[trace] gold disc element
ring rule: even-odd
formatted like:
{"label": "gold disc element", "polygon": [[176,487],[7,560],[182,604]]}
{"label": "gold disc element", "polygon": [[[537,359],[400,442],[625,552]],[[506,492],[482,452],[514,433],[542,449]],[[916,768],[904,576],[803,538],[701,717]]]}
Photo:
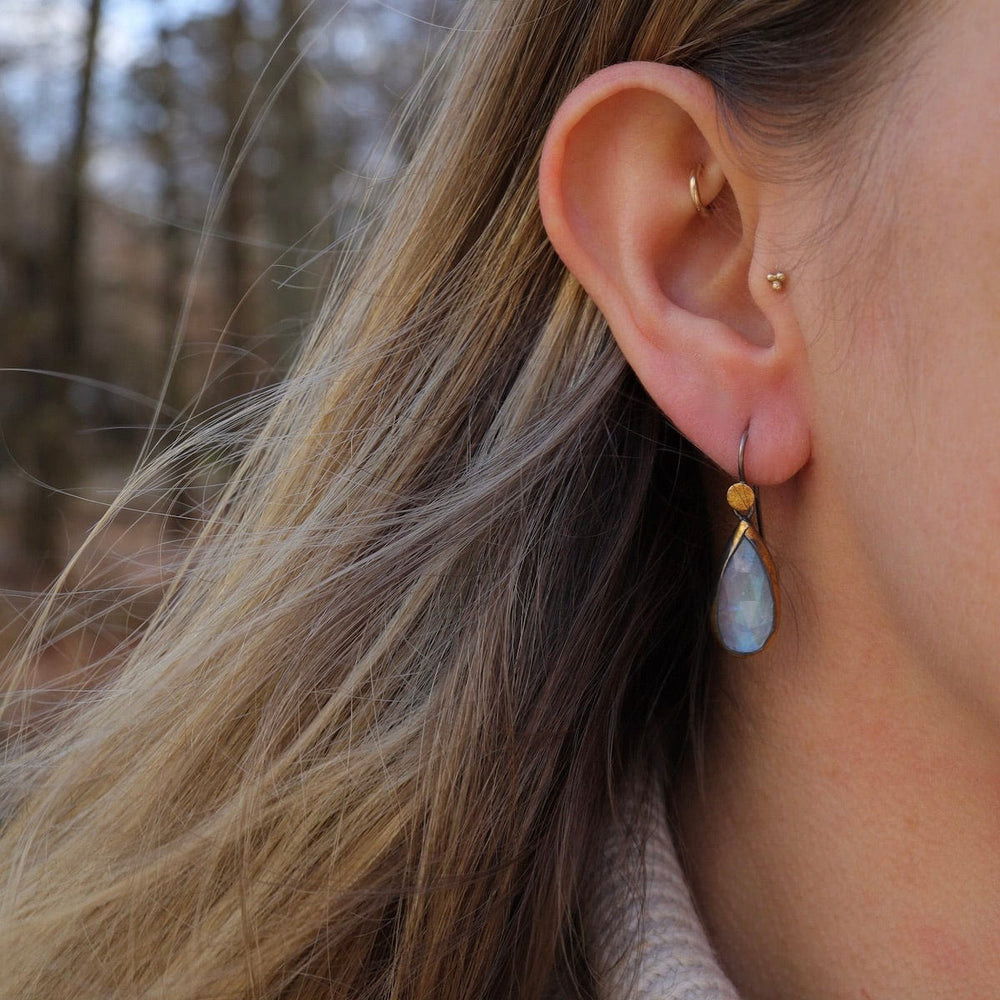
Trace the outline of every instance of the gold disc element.
{"label": "gold disc element", "polygon": [[755,506],[755,495],[752,487],[746,483],[741,481],[730,486],[727,492],[727,501],[735,513],[741,517],[748,518]]}

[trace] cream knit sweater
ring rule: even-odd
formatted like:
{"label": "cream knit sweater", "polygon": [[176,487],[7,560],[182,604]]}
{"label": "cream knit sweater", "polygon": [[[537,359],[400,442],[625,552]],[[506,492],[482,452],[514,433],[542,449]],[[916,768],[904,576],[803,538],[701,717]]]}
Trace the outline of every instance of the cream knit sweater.
{"label": "cream knit sweater", "polygon": [[[604,850],[605,868],[600,893],[588,910],[602,965],[612,970],[612,989],[606,1000],[739,1000],[737,993],[717,963],[693,904],[676,855],[666,818],[662,789],[648,787],[635,793],[626,804],[621,823],[616,823],[607,833]],[[639,879],[644,886],[645,907],[641,925],[636,897]],[[640,848],[645,862],[637,866]]]}

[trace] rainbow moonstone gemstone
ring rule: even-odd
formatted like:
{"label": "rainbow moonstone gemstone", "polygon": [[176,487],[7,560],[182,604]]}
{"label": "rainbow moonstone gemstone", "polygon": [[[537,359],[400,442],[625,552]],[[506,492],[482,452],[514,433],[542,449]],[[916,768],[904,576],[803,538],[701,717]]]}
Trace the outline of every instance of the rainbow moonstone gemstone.
{"label": "rainbow moonstone gemstone", "polygon": [[773,633],[775,626],[775,597],[770,576],[760,555],[751,538],[745,532],[724,566],[717,593],[715,612],[717,633],[722,643],[730,652],[745,655],[760,651]]}

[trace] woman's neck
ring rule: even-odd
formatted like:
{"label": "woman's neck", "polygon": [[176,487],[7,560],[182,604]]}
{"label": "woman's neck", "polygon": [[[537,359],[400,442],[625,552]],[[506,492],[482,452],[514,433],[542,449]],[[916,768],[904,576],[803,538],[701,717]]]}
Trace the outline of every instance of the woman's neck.
{"label": "woman's neck", "polygon": [[[830,540],[808,546],[810,574],[785,566],[795,614],[786,616],[780,639],[761,656],[720,664],[700,777],[692,766],[677,785],[674,803],[677,843],[698,906],[723,965],[748,1000],[994,998],[1000,995],[1000,726],[990,709],[967,692],[947,687],[910,647],[875,594],[867,592],[863,554],[851,550],[848,533],[827,531]],[[805,552],[801,539],[787,539],[789,551]],[[822,520],[831,528],[831,511]]]}

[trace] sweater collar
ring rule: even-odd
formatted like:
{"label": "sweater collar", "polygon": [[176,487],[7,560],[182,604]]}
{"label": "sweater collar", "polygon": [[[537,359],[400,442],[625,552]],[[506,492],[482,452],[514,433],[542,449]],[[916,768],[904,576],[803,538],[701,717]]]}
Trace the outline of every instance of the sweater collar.
{"label": "sweater collar", "polygon": [[600,964],[607,970],[609,990],[603,1000],[737,1000],[738,994],[718,964],[696,911],[681,869],[668,825],[664,791],[659,781],[641,782],[626,798],[606,834],[603,851],[603,876],[587,916]]}

